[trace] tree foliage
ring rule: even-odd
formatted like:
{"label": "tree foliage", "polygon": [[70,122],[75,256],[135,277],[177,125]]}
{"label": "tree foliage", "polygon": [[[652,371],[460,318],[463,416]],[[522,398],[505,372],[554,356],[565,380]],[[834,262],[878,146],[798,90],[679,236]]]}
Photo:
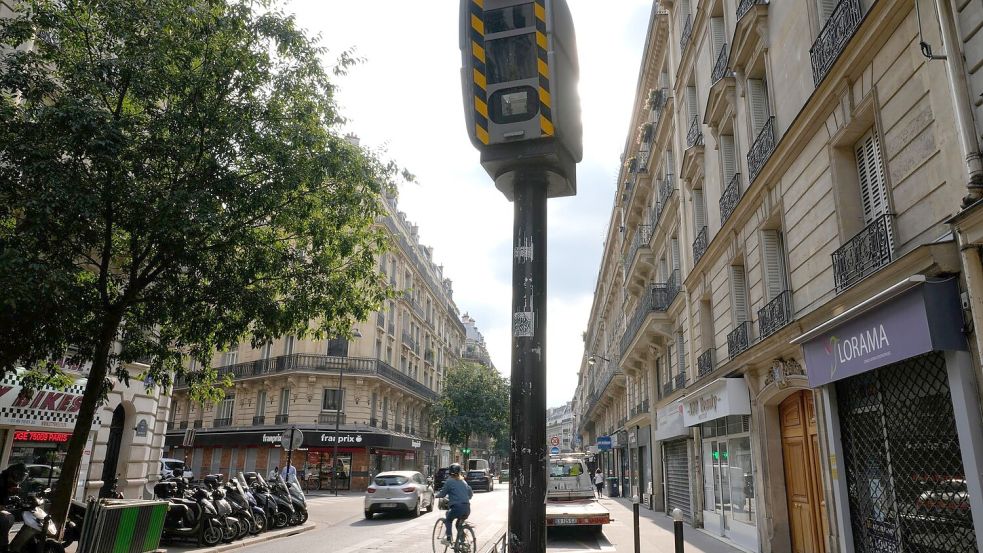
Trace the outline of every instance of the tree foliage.
{"label": "tree foliage", "polygon": [[[217,399],[214,369],[184,374],[188,354],[207,368],[213,353],[250,336],[254,346],[284,335],[345,336],[386,297],[374,260],[383,240],[371,224],[380,212],[380,190],[393,186],[399,170],[344,138],[329,71],[322,65],[323,49],[274,4],[261,0],[29,0],[15,5],[19,17],[0,20],[0,291],[0,370],[9,371],[20,365],[35,368],[30,385],[64,382],[64,376],[51,362],[73,346],[76,362],[93,362],[83,403],[59,484],[55,512],[62,516],[97,404],[111,386],[110,376],[128,382],[128,363],[149,357],[149,368],[137,376],[151,384],[168,388],[173,373],[185,377],[196,400]],[[342,73],[355,59],[345,52],[333,71]]]}
{"label": "tree foliage", "polygon": [[434,409],[434,416],[438,435],[452,445],[459,446],[468,446],[471,438],[479,436],[497,437],[508,433],[509,421],[509,383],[494,369],[476,363],[462,362],[447,371],[443,387]]}

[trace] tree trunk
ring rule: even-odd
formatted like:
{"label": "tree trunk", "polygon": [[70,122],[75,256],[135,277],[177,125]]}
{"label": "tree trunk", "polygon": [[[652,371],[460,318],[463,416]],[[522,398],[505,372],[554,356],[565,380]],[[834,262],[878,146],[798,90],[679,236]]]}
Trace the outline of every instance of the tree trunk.
{"label": "tree trunk", "polygon": [[[75,486],[75,477],[79,470],[82,454],[90,433],[95,413],[101,399],[103,386],[108,370],[110,352],[122,318],[114,314],[105,314],[102,329],[98,338],[80,409],[77,416],[77,420],[69,442],[66,454],[52,499],[51,517],[60,533],[63,532]],[[87,476],[78,474],[79,479]]]}

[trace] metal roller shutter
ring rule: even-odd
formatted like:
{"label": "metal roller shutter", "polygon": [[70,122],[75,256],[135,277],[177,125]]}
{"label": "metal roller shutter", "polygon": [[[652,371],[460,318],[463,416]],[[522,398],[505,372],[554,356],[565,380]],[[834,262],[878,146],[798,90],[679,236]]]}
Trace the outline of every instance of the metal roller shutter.
{"label": "metal roller shutter", "polygon": [[664,461],[666,480],[665,488],[667,513],[671,513],[674,508],[679,508],[687,521],[691,521],[690,484],[690,476],[688,456],[688,440],[677,440],[663,443]]}

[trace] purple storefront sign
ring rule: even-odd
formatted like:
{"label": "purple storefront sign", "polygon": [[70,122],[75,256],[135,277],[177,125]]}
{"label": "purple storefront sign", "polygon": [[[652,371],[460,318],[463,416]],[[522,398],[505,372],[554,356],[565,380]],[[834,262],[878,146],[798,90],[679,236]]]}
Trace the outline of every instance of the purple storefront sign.
{"label": "purple storefront sign", "polygon": [[926,282],[888,302],[860,315],[802,345],[810,386],[817,387],[935,350],[966,350],[967,346],[961,331],[963,321],[958,296],[958,289],[955,278],[939,282]]}

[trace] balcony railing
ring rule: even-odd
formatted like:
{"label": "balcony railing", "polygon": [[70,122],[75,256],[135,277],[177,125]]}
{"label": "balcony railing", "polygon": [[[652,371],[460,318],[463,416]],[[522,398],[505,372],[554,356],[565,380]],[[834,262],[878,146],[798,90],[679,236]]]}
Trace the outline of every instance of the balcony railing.
{"label": "balcony railing", "polygon": [[810,50],[814,83],[817,87],[821,83],[858,27],[862,17],[862,8],[859,0],[840,0],[817,37]]}
{"label": "balcony railing", "polygon": [[832,254],[832,261],[836,291],[840,293],[891,262],[893,253],[892,236],[893,217],[888,213],[875,218],[871,223]]}
{"label": "balcony railing", "polygon": [[698,263],[708,248],[708,226],[703,226],[697,234],[693,244],[694,264]]}
{"label": "balcony railing", "polygon": [[179,429],[182,430],[183,430],[187,429],[189,425],[189,421],[181,421],[179,425]]}
{"label": "balcony railing", "polygon": [[767,4],[767,0],[741,0],[737,8],[737,20],[740,20],[754,5],[761,4]]}
{"label": "balcony railing", "polygon": [[626,328],[621,340],[621,354],[624,356],[630,345],[634,340],[642,325],[649,313],[656,312],[665,312],[670,304],[669,295],[669,283],[653,284],[646,290]]}
{"label": "balcony railing", "polygon": [[630,271],[631,266],[639,249],[643,247],[648,247],[650,241],[652,236],[652,227],[649,225],[640,225],[637,229],[632,240],[629,250],[629,253],[624,262],[624,269],[627,275]]}
{"label": "balcony railing", "polygon": [[432,364],[433,364],[434,360],[434,353],[433,349],[427,348],[426,347],[424,354],[424,358],[425,362]]}
{"label": "balcony railing", "polygon": [[669,395],[675,391],[685,388],[686,378],[685,373],[677,373],[679,374],[669,376],[669,380],[663,384],[663,396]]}
{"label": "balcony railing", "polygon": [[698,115],[693,115],[687,134],[687,148],[703,143],[703,136]]}
{"label": "balcony railing", "polygon": [[373,418],[370,418],[369,425],[372,427],[377,427],[378,423],[378,421],[375,417],[371,417]]}
{"label": "balcony railing", "polygon": [[389,424],[387,420],[383,420],[381,424],[381,428],[383,429],[387,429],[389,428]]}
{"label": "balcony railing", "polygon": [[718,54],[717,59],[711,73],[711,86],[723,78],[728,75],[728,63],[729,59],[728,52],[728,44],[724,43],[722,46]]}
{"label": "balcony railing", "polygon": [[346,423],[346,413],[340,413],[340,415],[335,412],[329,412],[327,413],[319,413],[318,418],[318,423],[322,425],[333,425],[337,424],[341,425]]}
{"label": "balcony railing", "polygon": [[732,331],[727,335],[728,349],[729,358],[733,358],[750,347],[751,341],[751,321],[746,321],[741,323]]}
{"label": "balcony railing", "polygon": [[214,420],[213,427],[218,428],[223,427],[227,427],[231,425],[231,418],[216,418]]}
{"label": "balcony railing", "polygon": [[792,317],[791,302],[791,292],[786,290],[778,295],[758,311],[759,333],[760,338],[763,339],[779,330],[790,322]]}
{"label": "balcony railing", "polygon": [[201,429],[203,426],[203,421],[199,419],[200,420],[197,420],[193,421],[193,428],[196,429]]}
{"label": "balcony railing", "polygon": [[711,373],[714,369],[714,348],[709,348],[702,353],[697,359],[698,377],[701,378]]}
{"label": "balcony railing", "polygon": [[385,317],[383,313],[382,312],[378,312],[376,316],[377,326],[380,328],[385,328]]}
{"label": "balcony railing", "polygon": [[675,186],[674,175],[671,173],[667,173],[660,183],[659,192],[659,201],[663,210],[675,190]]}
{"label": "balcony railing", "polygon": [[258,415],[253,417],[252,423],[254,426],[257,425],[264,425],[265,423],[265,416],[263,415]]}
{"label": "balcony railing", "polygon": [[397,432],[402,432],[403,430],[403,425],[399,423],[398,423],[394,425],[394,430]]}
{"label": "balcony railing", "polygon": [[766,121],[751,147],[747,155],[748,168],[749,172],[749,183],[753,183],[762,168],[769,158],[776,146],[776,141],[774,129],[774,116],[770,116]]}
{"label": "balcony railing", "polygon": [[681,35],[680,42],[680,50],[684,51],[691,37],[693,29],[692,20],[692,15],[690,14],[686,16],[686,17]]}
{"label": "balcony railing", "polygon": [[166,428],[168,432],[169,431],[174,430],[176,426],[176,423],[173,421],[168,421],[167,424]]}
{"label": "balcony railing", "polygon": [[[292,372],[322,372],[337,373],[343,370],[347,374],[376,376],[428,400],[436,400],[436,393],[424,384],[406,375],[379,359],[311,354],[294,354],[216,368],[219,378],[229,374],[234,380],[256,377],[261,377]],[[182,388],[187,386],[185,378],[176,378],[174,388]]]}
{"label": "balcony railing", "polygon": [[289,420],[289,414],[279,414],[275,416],[274,423],[278,425],[283,424],[287,424]]}
{"label": "balcony railing", "polygon": [[674,300],[681,290],[681,286],[680,269],[674,269],[670,274],[666,282],[667,306],[671,305]]}
{"label": "balcony railing", "polygon": [[735,173],[727,186],[724,190],[719,201],[719,204],[722,224],[730,217],[737,205],[741,197],[740,173]]}
{"label": "balcony railing", "polygon": [[674,376],[675,384],[675,389],[679,390],[685,388],[686,384],[686,375],[683,371]]}
{"label": "balcony railing", "polygon": [[402,334],[402,343],[407,346],[412,350],[416,350],[416,343],[412,335],[408,332],[404,331]]}

